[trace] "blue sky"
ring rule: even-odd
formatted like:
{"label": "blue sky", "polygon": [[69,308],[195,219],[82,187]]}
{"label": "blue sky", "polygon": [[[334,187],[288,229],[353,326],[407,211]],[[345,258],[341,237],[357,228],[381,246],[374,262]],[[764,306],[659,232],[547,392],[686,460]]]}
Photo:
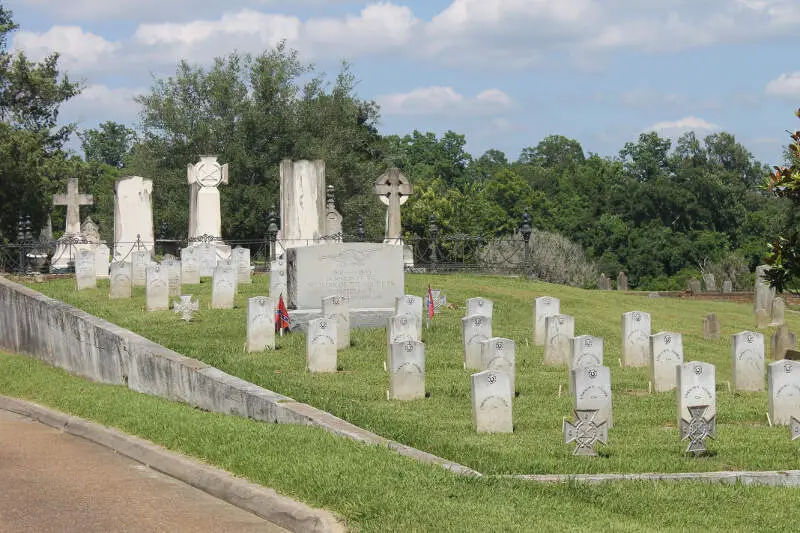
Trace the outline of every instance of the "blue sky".
{"label": "blue sky", "polygon": [[396,0],[392,2],[354,2],[331,0],[4,0],[21,26],[11,44],[36,59],[58,49],[65,69],[88,84],[84,94],[64,107],[62,117],[88,128],[108,119],[135,125],[138,108],[131,98],[149,88],[152,76],[171,75],[179,58],[202,64],[233,50],[258,53],[284,38],[318,69],[334,75],[341,59],[349,60],[358,79],[358,95],[381,104],[381,131],[404,134],[417,129],[440,134],[450,129],[467,135],[469,151],[476,157],[489,148],[499,149],[515,160],[523,147],[535,145],[546,135],[556,133],[580,140],[585,150],[614,156],[626,141],[635,140],[642,131],[655,130],[671,139],[690,129],[701,137],[720,130],[733,133],[759,159],[772,165],[781,161],[788,130],[800,129],[794,110],[800,106],[800,0]]}

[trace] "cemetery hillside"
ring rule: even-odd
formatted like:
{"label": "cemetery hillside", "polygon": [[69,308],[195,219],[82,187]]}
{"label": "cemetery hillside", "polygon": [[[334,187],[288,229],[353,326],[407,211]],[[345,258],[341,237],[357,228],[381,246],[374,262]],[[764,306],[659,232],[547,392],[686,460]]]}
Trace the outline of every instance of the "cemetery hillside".
{"label": "cemetery hillside", "polygon": [[[284,39],[259,53],[224,53],[210,63],[181,60],[133,98],[139,115],[134,124],[103,120],[94,128],[63,120],[61,109],[87,89],[87,81],[65,73],[57,51],[32,59],[12,45],[18,28],[5,0],[0,4],[0,531],[39,531],[55,513],[64,531],[140,529],[112,512],[120,505],[158,530],[188,531],[186,515],[223,532],[229,512],[266,531],[790,531],[800,522],[800,295],[800,131],[791,135],[784,161],[759,162],[738,138],[714,126],[666,137],[653,130],[635,134],[612,155],[592,153],[562,131],[531,140],[519,154],[469,152],[466,136],[454,131],[392,134],[381,124],[381,105],[357,94],[358,81],[346,61],[333,77],[320,71]],[[179,509],[190,500],[220,522]],[[400,7],[382,3],[367,6],[361,16]],[[67,445],[80,447],[82,460],[63,459]],[[136,487],[145,478],[172,496]],[[455,0],[452,5],[467,11],[478,5]],[[473,103],[498,95],[486,90]]]}

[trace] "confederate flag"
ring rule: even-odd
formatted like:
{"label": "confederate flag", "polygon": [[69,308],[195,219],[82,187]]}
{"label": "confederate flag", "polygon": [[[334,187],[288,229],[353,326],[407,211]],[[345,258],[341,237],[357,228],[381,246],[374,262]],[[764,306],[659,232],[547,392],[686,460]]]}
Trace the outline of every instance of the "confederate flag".
{"label": "confederate flag", "polygon": [[286,308],[282,294],[281,294],[279,298],[278,306],[276,312],[275,323],[275,327],[276,331],[280,331],[282,333],[284,329],[288,329],[290,324],[289,325],[289,320],[290,320],[287,308]]}

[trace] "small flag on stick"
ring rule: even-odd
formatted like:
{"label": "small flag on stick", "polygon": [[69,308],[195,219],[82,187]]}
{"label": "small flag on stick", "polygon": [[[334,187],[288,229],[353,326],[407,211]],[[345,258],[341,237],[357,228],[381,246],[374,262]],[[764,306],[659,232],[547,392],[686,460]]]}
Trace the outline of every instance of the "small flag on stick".
{"label": "small flag on stick", "polygon": [[427,313],[426,328],[429,328],[431,319],[433,318],[435,313],[435,309],[433,297],[430,285],[429,283],[428,288],[428,306]]}
{"label": "small flag on stick", "polygon": [[288,311],[285,305],[282,294],[281,294],[279,298],[278,307],[276,311],[275,324],[276,331],[278,331],[282,337],[284,330],[289,328],[289,316]]}

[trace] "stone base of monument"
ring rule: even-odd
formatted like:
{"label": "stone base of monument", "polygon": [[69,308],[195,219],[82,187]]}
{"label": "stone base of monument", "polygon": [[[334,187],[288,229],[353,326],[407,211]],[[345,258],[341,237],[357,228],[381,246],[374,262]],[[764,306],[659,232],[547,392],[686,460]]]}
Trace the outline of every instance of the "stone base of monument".
{"label": "stone base of monument", "polygon": [[[394,308],[365,308],[361,309],[350,309],[349,315],[351,329],[366,329],[385,328],[387,324],[388,318],[395,314]],[[290,324],[290,331],[301,331],[305,332],[309,321],[323,317],[321,309],[304,309],[302,310],[289,310]]]}

